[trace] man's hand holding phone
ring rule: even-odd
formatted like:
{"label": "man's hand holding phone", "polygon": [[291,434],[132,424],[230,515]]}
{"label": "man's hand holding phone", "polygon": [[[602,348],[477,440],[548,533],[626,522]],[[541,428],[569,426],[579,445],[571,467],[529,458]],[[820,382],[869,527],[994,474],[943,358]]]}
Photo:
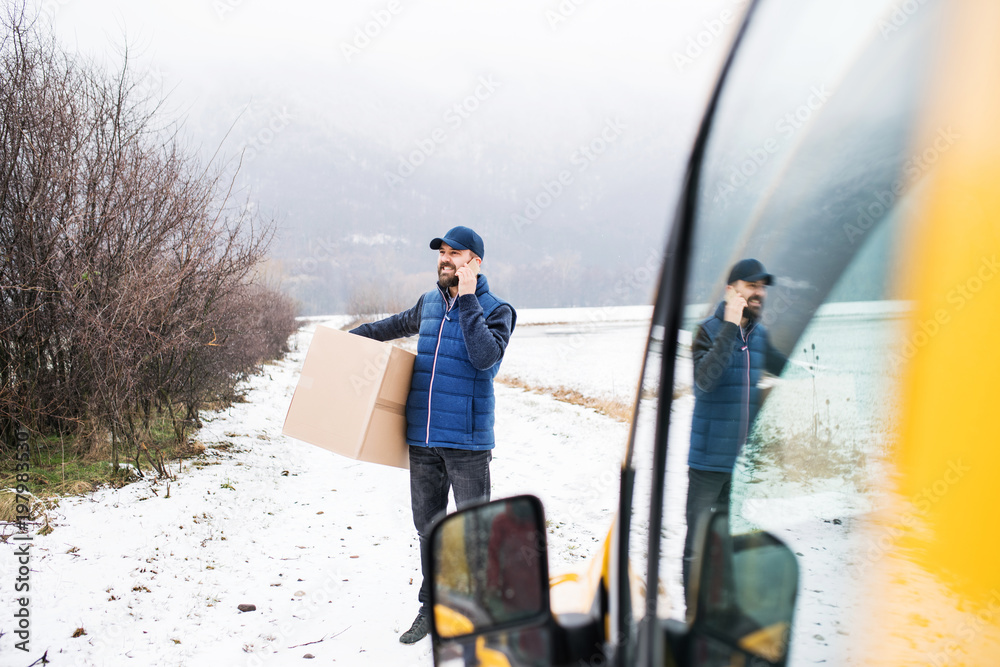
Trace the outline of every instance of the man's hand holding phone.
{"label": "man's hand holding phone", "polygon": [[475,294],[477,283],[477,277],[480,270],[481,260],[474,257],[465,265],[457,269],[456,274],[459,280],[458,289],[459,296],[467,294]]}
{"label": "man's hand holding phone", "polygon": [[738,294],[732,285],[727,285],[724,298],[725,302],[724,320],[735,324],[739,326],[742,321],[744,310],[748,306],[745,298]]}

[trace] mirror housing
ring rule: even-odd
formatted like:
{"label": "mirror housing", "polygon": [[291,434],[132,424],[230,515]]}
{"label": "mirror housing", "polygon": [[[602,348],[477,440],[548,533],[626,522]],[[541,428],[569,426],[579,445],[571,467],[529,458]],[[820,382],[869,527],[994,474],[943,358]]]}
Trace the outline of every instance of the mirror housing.
{"label": "mirror housing", "polygon": [[533,496],[519,496],[465,508],[444,518],[432,528],[429,543],[431,550],[431,624],[435,665],[463,664],[475,654],[483,663],[488,656],[498,664],[548,664],[552,655],[552,641],[545,522],[541,502]]}
{"label": "mirror housing", "polygon": [[737,535],[730,535],[728,514],[713,507],[703,520],[702,549],[694,567],[697,588],[692,595],[694,607],[688,618],[693,618],[687,640],[688,664],[757,664],[783,667],[787,663],[790,634],[798,588],[799,570],[794,553],[774,535],[763,531]]}

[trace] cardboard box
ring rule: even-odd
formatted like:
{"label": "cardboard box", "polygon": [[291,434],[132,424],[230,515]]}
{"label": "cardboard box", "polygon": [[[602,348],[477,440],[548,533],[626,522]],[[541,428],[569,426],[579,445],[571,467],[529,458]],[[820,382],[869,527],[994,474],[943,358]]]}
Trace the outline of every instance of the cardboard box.
{"label": "cardboard box", "polygon": [[291,437],[355,459],[408,469],[408,446],[405,440],[405,405],[410,386],[415,354],[391,345],[320,325],[316,329],[283,425],[282,433]]}

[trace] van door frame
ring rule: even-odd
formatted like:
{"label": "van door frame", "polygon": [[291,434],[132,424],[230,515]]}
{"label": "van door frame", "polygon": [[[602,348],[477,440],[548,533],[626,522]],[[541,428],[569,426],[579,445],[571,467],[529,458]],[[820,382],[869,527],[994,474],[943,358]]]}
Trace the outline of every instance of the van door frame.
{"label": "van door frame", "polygon": [[[639,400],[637,395],[626,456],[621,475],[618,532],[611,571],[616,580],[609,587],[617,593],[610,596],[611,633],[613,664],[624,667],[629,663],[644,665],[662,664],[663,636],[657,616],[657,598],[664,498],[666,494],[666,468],[676,353],[679,332],[683,324],[684,296],[687,285],[688,263],[692,242],[701,170],[707,141],[721,94],[737,52],[759,1],[751,0],[723,64],[700,125],[685,172],[681,195],[668,238],[652,317],[651,330],[662,320],[664,329],[656,413],[652,490],[649,521],[645,615],[637,626],[637,636],[631,637],[631,619],[632,609],[628,569],[630,519],[635,477],[632,461]],[[650,335],[640,377],[645,377],[649,351]]]}

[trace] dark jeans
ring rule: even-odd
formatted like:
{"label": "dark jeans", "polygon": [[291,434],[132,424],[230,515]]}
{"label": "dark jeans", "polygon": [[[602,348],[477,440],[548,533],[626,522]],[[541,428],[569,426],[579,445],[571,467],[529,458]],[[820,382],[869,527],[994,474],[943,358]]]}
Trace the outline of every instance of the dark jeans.
{"label": "dark jeans", "polygon": [[420,543],[422,576],[423,580],[417,597],[421,605],[420,613],[429,614],[430,568],[430,546],[428,542],[430,529],[436,520],[445,515],[447,509],[449,488],[453,491],[457,509],[490,499],[490,476],[489,465],[492,457],[491,450],[476,451],[438,447],[427,447],[410,445],[409,452],[411,508]]}
{"label": "dark jeans", "polygon": [[688,490],[686,510],[687,533],[685,543],[683,561],[683,582],[686,593],[690,590],[689,579],[691,572],[691,565],[698,556],[698,550],[694,543],[700,518],[703,512],[714,504],[729,509],[732,473],[706,471],[688,468]]}

